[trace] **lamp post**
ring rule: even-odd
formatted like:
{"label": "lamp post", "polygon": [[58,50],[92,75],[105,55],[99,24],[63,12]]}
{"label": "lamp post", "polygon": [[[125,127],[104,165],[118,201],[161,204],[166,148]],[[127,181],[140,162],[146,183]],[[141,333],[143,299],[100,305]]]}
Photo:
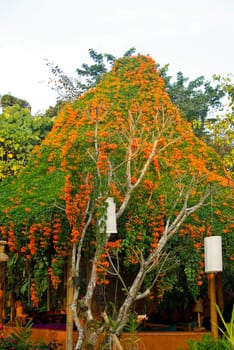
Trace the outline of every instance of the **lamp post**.
{"label": "lamp post", "polygon": [[5,247],[7,243],[6,241],[0,240],[0,324],[4,323],[3,322],[4,315],[5,311],[5,282],[6,272],[6,264],[9,259],[8,255],[5,252]]}
{"label": "lamp post", "polygon": [[222,236],[209,236],[204,239],[205,253],[205,271],[208,275],[209,290],[210,308],[210,314],[211,330],[213,335],[217,340],[218,336],[218,320],[216,306],[216,287],[215,280],[217,272],[221,272],[223,268],[222,257]]}

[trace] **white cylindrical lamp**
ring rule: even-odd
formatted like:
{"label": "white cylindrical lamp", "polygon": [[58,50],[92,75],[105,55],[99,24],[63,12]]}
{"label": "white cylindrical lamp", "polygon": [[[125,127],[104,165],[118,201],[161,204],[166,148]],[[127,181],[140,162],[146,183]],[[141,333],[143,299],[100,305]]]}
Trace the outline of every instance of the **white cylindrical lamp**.
{"label": "white cylindrical lamp", "polygon": [[208,273],[212,273],[219,272],[223,270],[222,253],[222,237],[220,236],[208,236],[210,237],[205,237],[204,241],[205,251],[205,272]]}
{"label": "white cylindrical lamp", "polygon": [[106,233],[117,233],[117,228],[116,211],[116,205],[113,198],[112,197],[108,197],[106,200],[107,205],[106,222]]}

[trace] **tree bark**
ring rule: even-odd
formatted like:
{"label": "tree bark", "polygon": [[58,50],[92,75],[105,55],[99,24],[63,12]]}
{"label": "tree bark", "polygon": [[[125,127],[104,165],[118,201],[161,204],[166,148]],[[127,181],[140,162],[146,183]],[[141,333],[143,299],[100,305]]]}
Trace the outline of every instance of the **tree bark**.
{"label": "tree bark", "polygon": [[72,305],[73,295],[72,275],[71,261],[71,257],[68,258],[67,271],[67,294],[66,313],[66,350],[72,350],[73,348],[73,321],[71,305]]}

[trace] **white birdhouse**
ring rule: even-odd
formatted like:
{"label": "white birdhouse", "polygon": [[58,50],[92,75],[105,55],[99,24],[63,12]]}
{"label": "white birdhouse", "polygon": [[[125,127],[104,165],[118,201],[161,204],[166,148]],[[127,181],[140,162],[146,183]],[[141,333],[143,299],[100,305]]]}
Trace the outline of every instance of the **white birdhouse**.
{"label": "white birdhouse", "polygon": [[220,272],[223,268],[222,257],[222,237],[220,236],[209,236],[204,239],[205,251],[205,272],[208,273]]}
{"label": "white birdhouse", "polygon": [[107,207],[106,224],[106,233],[117,233],[117,229],[116,214],[116,205],[113,198],[111,197],[109,197],[106,199],[107,205],[108,203]]}

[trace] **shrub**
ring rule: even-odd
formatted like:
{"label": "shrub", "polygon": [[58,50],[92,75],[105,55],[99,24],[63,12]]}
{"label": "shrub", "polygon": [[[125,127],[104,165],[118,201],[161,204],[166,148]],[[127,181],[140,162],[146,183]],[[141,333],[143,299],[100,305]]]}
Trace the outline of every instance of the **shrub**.
{"label": "shrub", "polygon": [[232,347],[230,343],[225,339],[220,338],[216,340],[215,338],[209,335],[204,335],[200,341],[190,339],[188,342],[189,348],[189,350],[232,350]]}
{"label": "shrub", "polygon": [[222,322],[223,328],[219,327],[220,330],[227,341],[232,345],[232,349],[234,349],[234,304],[233,307],[232,312],[231,319],[229,323],[225,321],[220,309],[219,308],[217,304],[216,306],[217,310],[220,318]]}
{"label": "shrub", "polygon": [[55,341],[52,341],[52,342],[48,344],[42,343],[35,343],[30,341],[32,323],[30,320],[26,325],[26,326],[22,328],[17,323],[17,326],[15,330],[9,335],[8,336],[0,335],[0,349],[3,350],[51,350],[60,349],[60,345]]}

